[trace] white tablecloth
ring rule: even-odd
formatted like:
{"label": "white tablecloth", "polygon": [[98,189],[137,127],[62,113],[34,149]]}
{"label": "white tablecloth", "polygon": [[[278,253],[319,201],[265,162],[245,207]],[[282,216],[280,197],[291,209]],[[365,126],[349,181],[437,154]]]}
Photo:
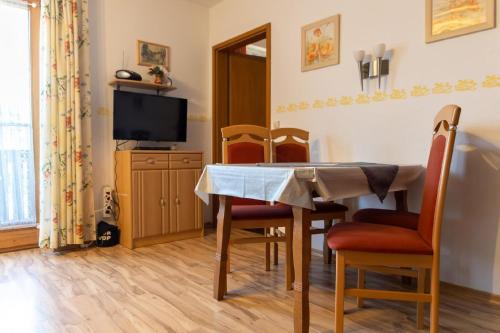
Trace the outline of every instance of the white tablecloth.
{"label": "white tablecloth", "polygon": [[[332,163],[324,164],[261,164],[231,165],[225,164],[207,165],[204,170],[194,191],[205,203],[209,203],[209,194],[213,194],[255,199],[282,203],[310,209],[314,209],[313,190],[325,200],[330,201],[361,196],[372,193],[369,186],[365,175],[359,166]],[[389,191],[405,190],[410,183],[416,180],[424,168],[419,165],[399,165],[399,171]]]}

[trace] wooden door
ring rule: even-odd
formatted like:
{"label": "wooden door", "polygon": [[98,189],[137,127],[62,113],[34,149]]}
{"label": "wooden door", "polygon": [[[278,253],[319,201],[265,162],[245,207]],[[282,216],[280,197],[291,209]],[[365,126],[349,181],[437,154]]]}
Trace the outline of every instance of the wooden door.
{"label": "wooden door", "polygon": [[162,190],[163,182],[161,170],[140,170],[132,172],[133,214],[133,234],[134,238],[139,238],[162,235],[163,231],[162,222]]}
{"label": "wooden door", "polygon": [[217,76],[213,83],[214,96],[213,97],[214,101],[213,110],[212,137],[213,143],[212,162],[217,163],[222,163],[222,147],[221,149],[222,139],[221,128],[225,127],[229,125],[228,117],[229,111],[229,99],[228,95],[229,91],[228,84],[229,86],[229,71],[228,73],[229,52],[220,52],[214,61],[216,62],[213,70],[217,72]]}
{"label": "wooden door", "polygon": [[169,206],[170,216],[169,231],[170,233],[194,230],[202,228],[201,222],[202,220],[201,216],[202,212],[200,200],[196,196],[193,190],[201,174],[201,170],[197,169],[181,169],[177,170],[169,170]]}
{"label": "wooden door", "polygon": [[266,127],[266,58],[236,53],[229,53],[229,104],[228,125],[249,124],[262,126]]}

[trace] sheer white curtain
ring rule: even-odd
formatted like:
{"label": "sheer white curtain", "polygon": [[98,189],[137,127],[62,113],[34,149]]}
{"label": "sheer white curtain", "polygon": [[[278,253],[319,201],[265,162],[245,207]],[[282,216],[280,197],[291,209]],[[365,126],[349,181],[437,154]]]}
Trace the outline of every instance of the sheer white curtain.
{"label": "sheer white curtain", "polygon": [[30,24],[29,11],[26,5],[21,5],[5,0],[0,0],[0,43],[2,51],[0,53],[0,191],[0,228],[21,225],[36,224],[35,201],[35,189],[32,117],[31,91],[30,46]]}

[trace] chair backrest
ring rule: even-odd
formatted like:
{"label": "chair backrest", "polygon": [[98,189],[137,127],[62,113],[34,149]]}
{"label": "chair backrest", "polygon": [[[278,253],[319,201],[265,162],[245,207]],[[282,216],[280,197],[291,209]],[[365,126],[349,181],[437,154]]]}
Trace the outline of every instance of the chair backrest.
{"label": "chair backrest", "polygon": [[270,159],[269,148],[269,129],[260,126],[252,125],[233,125],[221,129],[222,135],[222,139],[223,163],[227,164],[250,163],[269,163]]}
{"label": "chair backrest", "polygon": [[309,132],[295,128],[278,128],[271,131],[272,161],[279,163],[290,162],[288,163],[299,162],[310,162],[309,149]]}
{"label": "chair backrest", "polygon": [[424,186],[422,203],[418,226],[418,231],[425,241],[432,245],[435,254],[439,255],[439,248],[441,232],[441,227],[447,186],[454,144],[456,135],[456,131],[460,116],[461,108],[455,105],[447,105],[441,109],[434,119],[433,136],[432,143],[428,160],[427,169]]}
{"label": "chair backrest", "polygon": [[[254,163],[270,163],[269,142],[270,133],[268,128],[254,125],[233,125],[221,129],[222,135],[222,142],[223,164]],[[248,205],[265,204],[265,202],[251,199],[233,198],[232,205]]]}

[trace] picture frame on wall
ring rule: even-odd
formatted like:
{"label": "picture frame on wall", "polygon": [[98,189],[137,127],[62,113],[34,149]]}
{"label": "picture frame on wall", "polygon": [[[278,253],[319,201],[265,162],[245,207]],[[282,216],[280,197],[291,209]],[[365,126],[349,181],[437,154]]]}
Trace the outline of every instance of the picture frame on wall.
{"label": "picture frame on wall", "polygon": [[170,49],[168,46],[155,43],[148,42],[141,40],[137,40],[137,49],[138,65],[151,67],[156,66],[164,67],[170,71]]}
{"label": "picture frame on wall", "polygon": [[307,25],[303,26],[301,30],[301,68],[302,72],[339,64],[340,56],[340,15],[334,15]]}
{"label": "picture frame on wall", "polygon": [[496,25],[496,20],[495,16],[496,10],[496,0],[426,0],[426,43],[429,43],[450,38],[494,28]]}

